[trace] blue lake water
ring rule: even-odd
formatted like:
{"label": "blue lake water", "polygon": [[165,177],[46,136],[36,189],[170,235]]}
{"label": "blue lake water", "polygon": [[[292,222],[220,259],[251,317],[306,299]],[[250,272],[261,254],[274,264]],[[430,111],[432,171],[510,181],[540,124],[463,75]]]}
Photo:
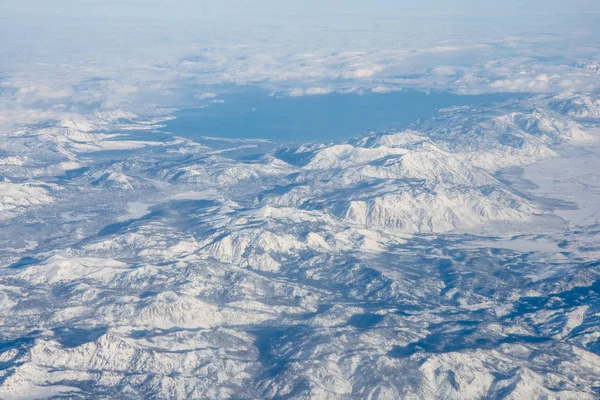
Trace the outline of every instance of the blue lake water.
{"label": "blue lake water", "polygon": [[[167,122],[164,130],[177,135],[191,138],[203,136],[225,138],[264,139],[285,142],[291,141],[298,142],[333,141],[346,139],[373,131],[392,129],[399,129],[417,120],[433,117],[438,109],[453,106],[482,105],[505,100],[519,96],[514,94],[458,95],[445,92],[426,93],[417,91],[404,91],[381,94],[369,92],[362,94],[333,94],[296,97],[282,97],[270,96],[269,92],[254,89],[246,91],[226,94],[202,101],[198,100],[198,107],[183,109],[175,113],[176,119]],[[220,103],[210,103],[216,100]]]}

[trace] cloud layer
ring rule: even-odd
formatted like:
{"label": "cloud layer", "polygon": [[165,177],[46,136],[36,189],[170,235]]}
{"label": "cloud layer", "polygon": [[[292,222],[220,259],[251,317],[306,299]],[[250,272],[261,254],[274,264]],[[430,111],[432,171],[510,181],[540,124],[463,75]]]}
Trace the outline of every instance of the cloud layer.
{"label": "cloud layer", "polygon": [[[381,13],[353,14],[330,19],[294,14],[291,5],[284,19],[252,18],[233,15],[216,19],[200,14],[197,22],[174,23],[100,16],[80,19],[64,14],[41,17],[4,18],[0,27],[2,58],[0,62],[0,124],[30,123],[52,115],[59,119],[66,113],[83,113],[96,109],[126,109],[141,113],[183,104],[194,97],[207,102],[231,85],[258,85],[276,93],[293,96],[319,95],[334,92],[369,92],[382,93],[409,88],[423,90],[448,90],[456,93],[525,92],[530,93],[589,92],[598,90],[600,53],[593,16],[576,15],[533,19],[526,25],[527,16],[521,16],[520,24],[504,19],[494,20],[494,24],[482,26],[482,20],[460,19],[445,16],[386,18]],[[109,7],[107,2],[91,1],[84,8]]]}

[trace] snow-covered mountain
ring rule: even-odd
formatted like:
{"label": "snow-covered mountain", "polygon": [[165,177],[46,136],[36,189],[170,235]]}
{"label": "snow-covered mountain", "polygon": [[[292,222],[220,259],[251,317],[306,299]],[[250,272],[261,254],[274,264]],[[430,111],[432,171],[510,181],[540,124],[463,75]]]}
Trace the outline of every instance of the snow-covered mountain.
{"label": "snow-covered mountain", "polygon": [[593,210],[597,187],[593,172],[578,175],[587,198],[556,192],[551,200],[522,172],[549,160],[575,160],[586,153],[590,171],[595,166],[598,98],[593,95],[537,96],[491,106],[452,108],[402,131],[379,132],[344,142],[285,147],[275,144],[268,150],[245,154],[236,140],[218,146],[157,132],[161,119],[144,118],[122,111],[96,113],[3,133],[0,143],[0,364],[0,399],[43,398],[181,398],[396,399],[535,398],[594,399],[600,397],[600,221],[595,213],[566,215],[558,211]]}
{"label": "snow-covered mountain", "polygon": [[600,100],[592,96],[583,94],[563,94],[553,97],[549,102],[549,107],[553,110],[562,114],[577,118],[587,119],[588,118],[600,118]]}

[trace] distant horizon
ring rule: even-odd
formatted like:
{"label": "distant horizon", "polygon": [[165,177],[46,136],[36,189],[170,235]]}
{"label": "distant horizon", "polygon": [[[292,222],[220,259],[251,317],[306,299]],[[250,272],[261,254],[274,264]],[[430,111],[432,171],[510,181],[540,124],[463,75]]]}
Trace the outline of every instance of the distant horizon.
{"label": "distant horizon", "polygon": [[170,14],[184,16],[175,8],[184,7],[187,13],[194,10],[223,15],[230,13],[252,15],[261,14],[265,15],[324,14],[340,15],[349,14],[367,14],[371,13],[382,15],[409,13],[482,16],[519,15],[524,13],[539,14],[581,14],[600,13],[600,5],[594,0],[575,0],[568,3],[560,0],[508,0],[501,3],[493,2],[483,2],[476,0],[458,0],[451,3],[444,0],[424,0],[418,3],[406,0],[376,0],[367,4],[359,0],[336,0],[325,2],[310,0],[281,2],[273,0],[244,1],[240,0],[226,0],[219,2],[204,0],[177,0],[166,2],[159,0],[129,0],[118,2],[103,0],[55,0],[51,2],[40,0],[26,0],[3,5],[5,11],[38,12],[67,11],[100,12],[111,12],[123,15],[135,10],[137,14],[161,10],[163,18]]}

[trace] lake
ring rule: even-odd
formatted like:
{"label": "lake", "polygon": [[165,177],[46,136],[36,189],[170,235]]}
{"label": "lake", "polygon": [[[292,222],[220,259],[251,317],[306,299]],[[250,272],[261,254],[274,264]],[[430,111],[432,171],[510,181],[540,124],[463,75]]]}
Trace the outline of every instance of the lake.
{"label": "lake", "polygon": [[339,93],[296,97],[271,95],[268,91],[251,89],[237,92],[230,92],[214,97],[197,100],[198,106],[178,110],[175,114],[176,118],[165,123],[163,130],[177,135],[191,138],[205,136],[210,137],[248,139],[266,139],[281,142],[317,142],[336,141],[350,138],[373,131],[392,129],[400,129],[418,120],[433,117],[438,109],[453,106],[482,105],[514,98],[519,95],[511,94],[459,95],[443,92],[426,93],[412,90],[386,93],[375,93],[371,92],[343,94]]}

